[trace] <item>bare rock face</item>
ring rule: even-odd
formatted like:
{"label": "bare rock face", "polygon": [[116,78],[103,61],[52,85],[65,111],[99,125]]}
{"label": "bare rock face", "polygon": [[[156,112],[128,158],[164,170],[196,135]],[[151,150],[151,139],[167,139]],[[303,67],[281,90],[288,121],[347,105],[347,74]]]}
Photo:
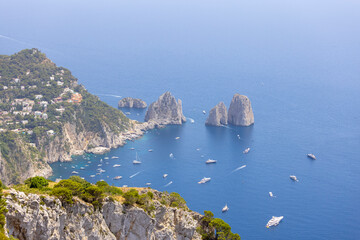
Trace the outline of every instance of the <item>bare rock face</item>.
{"label": "bare rock face", "polygon": [[207,119],[205,124],[208,125],[218,126],[227,125],[228,121],[228,116],[227,109],[224,103],[223,102],[219,102],[215,107],[210,110],[209,115]]}
{"label": "bare rock face", "polygon": [[121,99],[118,104],[118,107],[121,108],[125,107],[130,108],[146,108],[147,106],[146,102],[140,99],[128,97]]}
{"label": "bare rock face", "polygon": [[157,101],[152,103],[149,107],[146,113],[145,120],[147,122],[151,121],[158,125],[176,124],[180,125],[187,120],[182,113],[182,103],[180,99],[177,102],[174,96],[172,96],[170,92],[165,92],[167,93],[162,94]]}
{"label": "bare rock face", "polygon": [[249,126],[253,124],[254,122],[254,117],[250,101],[248,97],[243,95],[237,94],[235,94],[231,102],[228,113],[228,123],[233,125],[242,126]]}

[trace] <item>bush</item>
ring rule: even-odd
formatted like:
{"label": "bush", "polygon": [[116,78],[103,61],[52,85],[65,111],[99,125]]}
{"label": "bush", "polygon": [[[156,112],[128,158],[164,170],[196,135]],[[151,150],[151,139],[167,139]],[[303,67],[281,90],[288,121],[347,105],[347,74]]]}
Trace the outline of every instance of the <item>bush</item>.
{"label": "bush", "polygon": [[123,196],[125,198],[125,202],[123,203],[126,205],[133,205],[138,201],[139,197],[138,191],[134,189],[130,189],[130,190],[124,193]]}
{"label": "bush", "polygon": [[63,203],[65,202],[69,204],[71,204],[73,203],[72,198],[73,196],[72,191],[64,187],[57,187],[52,189],[51,195],[52,195],[60,199]]}
{"label": "bush", "polygon": [[76,196],[80,196],[84,191],[84,189],[83,185],[77,182],[73,181],[69,179],[65,179],[67,180],[62,180],[57,184],[53,187],[56,188],[65,188],[71,191],[72,195]]}
{"label": "bush", "polygon": [[173,192],[172,192],[169,197],[170,197],[170,206],[173,207],[183,208],[187,208],[186,203],[186,201],[181,197],[179,193]]}
{"label": "bush", "polygon": [[48,180],[43,177],[35,176],[36,177],[28,178],[25,182],[25,184],[29,186],[31,188],[36,188],[40,189],[49,185]]}

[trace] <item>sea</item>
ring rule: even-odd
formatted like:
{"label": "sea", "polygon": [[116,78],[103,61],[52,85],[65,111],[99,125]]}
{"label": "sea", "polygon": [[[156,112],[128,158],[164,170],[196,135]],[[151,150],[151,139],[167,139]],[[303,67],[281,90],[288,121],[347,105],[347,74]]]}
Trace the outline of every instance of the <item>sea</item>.
{"label": "sea", "polygon": [[[177,192],[183,196],[189,208],[200,213],[209,210],[230,224],[233,232],[239,233],[242,239],[298,240],[360,239],[360,1],[356,0],[240,0],[196,0],[76,1],[18,0],[12,1],[0,0],[0,54],[12,54],[25,48],[38,48],[58,65],[68,68],[89,91],[115,108],[122,97],[141,98],[149,104],[167,90],[183,101],[183,111],[188,120],[185,124],[148,131],[143,137],[102,155],[75,156],[72,162],[51,164],[54,173],[51,179],[68,178],[73,170],[92,183],[102,179],[116,186],[144,187],[151,182],[151,187],[160,191]],[[235,92],[250,97],[255,117],[255,125],[248,127],[209,127],[204,124],[210,109],[222,100],[228,107]],[[130,118],[143,121],[146,110],[124,109]],[[269,229],[264,226],[274,216],[285,216],[280,224]],[[204,177],[210,177],[211,181],[205,184],[197,184]],[[217,159],[217,164],[204,164],[207,159]],[[296,175],[299,182],[290,181],[289,175]],[[308,153],[315,154],[317,161],[307,158]],[[142,163],[138,165],[131,163],[137,156]],[[225,213],[221,211],[226,203],[230,210]],[[106,171],[96,176],[98,167]],[[123,176],[121,180],[112,180],[116,176]],[[247,155],[242,152],[247,148],[251,148]]]}

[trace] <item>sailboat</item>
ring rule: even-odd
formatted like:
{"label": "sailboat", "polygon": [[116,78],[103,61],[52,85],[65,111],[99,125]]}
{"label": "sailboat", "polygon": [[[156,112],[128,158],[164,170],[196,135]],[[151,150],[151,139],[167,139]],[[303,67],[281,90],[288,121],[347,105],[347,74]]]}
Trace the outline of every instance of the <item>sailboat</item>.
{"label": "sailboat", "polygon": [[222,212],[225,212],[229,210],[229,207],[227,205],[227,204],[223,207]]}
{"label": "sailboat", "polygon": [[137,159],[133,160],[133,164],[141,164],[141,161],[138,160],[138,156],[136,151],[136,158]]}

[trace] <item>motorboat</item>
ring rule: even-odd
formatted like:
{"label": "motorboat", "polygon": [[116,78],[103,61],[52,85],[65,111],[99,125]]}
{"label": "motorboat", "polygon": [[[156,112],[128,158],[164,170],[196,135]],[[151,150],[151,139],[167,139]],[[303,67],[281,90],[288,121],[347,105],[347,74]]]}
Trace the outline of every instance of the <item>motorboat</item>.
{"label": "motorboat", "polygon": [[149,186],[151,185],[151,183],[147,183],[144,185]]}
{"label": "motorboat", "polygon": [[222,212],[225,212],[229,210],[229,206],[228,208],[227,204],[222,208]]}
{"label": "motorboat", "polygon": [[290,175],[290,179],[294,181],[298,181],[297,177],[294,175]]}
{"label": "motorboat", "polygon": [[310,153],[311,154],[307,154],[307,157],[312,159],[315,160],[316,160],[316,159],[315,155]]}
{"label": "motorboat", "polygon": [[212,179],[209,177],[210,178],[205,177],[199,181],[198,184],[203,184],[208,182]]}
{"label": "motorboat", "polygon": [[92,176],[92,178],[96,176],[94,175],[90,175],[91,178]]}
{"label": "motorboat", "polygon": [[76,171],[72,171],[72,174],[78,174],[80,173]]}
{"label": "motorboat", "polygon": [[109,159],[109,157],[104,157],[104,159]]}
{"label": "motorboat", "polygon": [[122,165],[118,164],[114,164],[113,167],[120,167]]}
{"label": "motorboat", "polygon": [[250,149],[251,148],[247,148],[242,152],[245,154],[249,153]]}
{"label": "motorboat", "polygon": [[283,216],[277,217],[273,216],[268,222],[266,225],[267,228],[274,226],[277,226],[284,217]]}
{"label": "motorboat", "polygon": [[153,149],[149,149],[148,152],[153,152]]}
{"label": "motorboat", "polygon": [[130,150],[134,150],[136,149],[132,147],[131,149],[130,147]]}
{"label": "motorboat", "polygon": [[205,110],[201,111],[204,113],[202,114],[206,114],[206,111]]}
{"label": "motorboat", "polygon": [[170,158],[174,158],[174,157],[173,153],[170,153],[169,156]]}
{"label": "motorboat", "polygon": [[80,167],[81,170],[84,170],[86,168],[84,167]]}
{"label": "motorboat", "polygon": [[273,197],[273,193],[271,192],[269,192],[269,196],[272,197]]}
{"label": "motorboat", "polygon": [[123,179],[122,178],[122,176],[116,176],[112,179],[115,180]]}
{"label": "motorboat", "polygon": [[120,157],[115,156],[110,157],[113,159],[118,159]]}
{"label": "motorboat", "polygon": [[169,175],[167,174],[165,174],[164,173],[163,178],[165,178]]}
{"label": "motorboat", "polygon": [[206,161],[206,164],[210,164],[218,162],[216,161],[218,160],[209,159]]}
{"label": "motorboat", "polygon": [[180,138],[180,137],[176,137],[175,140],[181,139]]}

